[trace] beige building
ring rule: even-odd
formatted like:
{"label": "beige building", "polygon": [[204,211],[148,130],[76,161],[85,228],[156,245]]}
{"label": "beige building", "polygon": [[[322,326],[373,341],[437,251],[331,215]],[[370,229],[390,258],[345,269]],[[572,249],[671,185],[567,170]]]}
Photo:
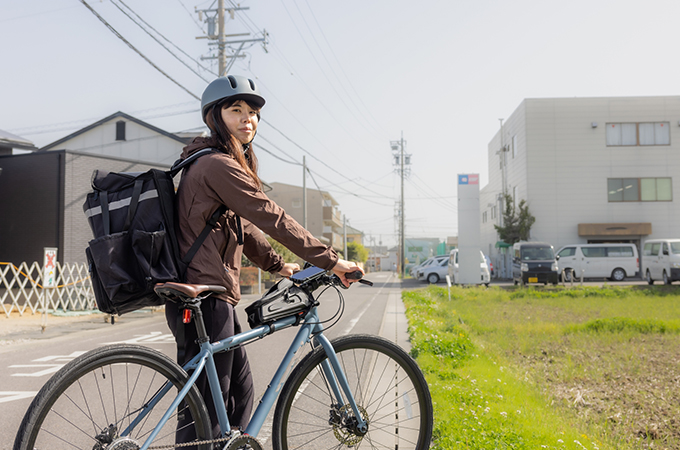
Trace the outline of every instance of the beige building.
{"label": "beige building", "polygon": [[[343,217],[338,208],[338,203],[328,192],[311,189],[307,189],[307,230],[326,244],[331,246],[337,251],[343,251],[344,246],[343,237]],[[301,187],[276,182],[268,183],[272,189],[267,195],[278,204],[299,223],[303,224],[303,191]]]}
{"label": "beige building", "polygon": [[630,242],[639,246],[647,239],[662,237],[680,237],[680,209],[676,203],[680,198],[680,184],[676,176],[680,173],[680,96],[648,97],[525,99],[505,122],[488,145],[489,182],[480,192],[481,235],[483,251],[499,262],[498,236],[493,226],[502,222],[503,203],[501,194],[504,190],[514,198],[517,205],[524,198],[536,220],[531,230],[531,241],[549,241],[556,249],[567,244],[609,242]]}

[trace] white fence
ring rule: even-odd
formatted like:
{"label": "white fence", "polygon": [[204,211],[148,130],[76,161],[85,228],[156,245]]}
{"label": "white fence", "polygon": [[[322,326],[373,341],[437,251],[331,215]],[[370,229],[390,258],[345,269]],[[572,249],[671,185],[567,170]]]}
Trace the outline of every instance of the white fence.
{"label": "white fence", "polygon": [[96,304],[89,275],[87,264],[83,263],[75,263],[57,264],[56,268],[57,280],[55,288],[43,288],[42,283],[43,268],[35,261],[30,267],[27,263],[23,263],[18,267],[10,263],[0,262],[0,300],[4,313],[8,318],[15,311],[22,315],[26,312],[34,313],[42,311],[44,307],[49,310],[79,311],[96,309]]}

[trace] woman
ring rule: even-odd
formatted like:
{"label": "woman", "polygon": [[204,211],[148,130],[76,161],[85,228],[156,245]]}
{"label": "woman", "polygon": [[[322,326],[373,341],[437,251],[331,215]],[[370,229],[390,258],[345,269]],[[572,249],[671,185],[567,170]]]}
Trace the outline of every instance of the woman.
{"label": "woman", "polygon": [[[207,221],[220,206],[224,205],[228,208],[193,258],[187,270],[187,283],[226,286],[227,293],[214,296],[201,303],[207,330],[212,342],[237,334],[242,330],[233,309],[240,300],[239,275],[242,253],[261,269],[287,277],[300,269],[298,264],[286,264],[265,239],[265,232],[306,261],[337,274],[345,285],[350,285],[345,274],[359,269],[356,265],[340,259],[333,249],[322,244],[262,192],[262,184],[257,174],[257,161],[251,145],[265,101],[253,81],[244,77],[230,75],[216,79],[205,90],[202,97],[202,116],[212,133],[209,138],[198,137],[182,151],[182,159],[204,148],[214,148],[214,153],[203,156],[184,170],[177,194],[177,207],[179,219],[178,236],[181,256],[185,255],[204,227]],[[230,423],[234,427],[245,428],[250,418],[254,395],[252,377],[244,348],[214,356]],[[167,302],[166,317],[175,337],[179,326],[185,326],[183,342],[178,342],[180,348],[184,347],[184,357],[178,354],[179,363],[184,364],[199,352],[194,324],[182,325],[176,303]],[[219,426],[207,381],[204,374],[196,383],[205,399],[212,420],[214,437],[219,436]],[[192,426],[183,431],[181,422],[178,427],[178,443],[194,440]]]}

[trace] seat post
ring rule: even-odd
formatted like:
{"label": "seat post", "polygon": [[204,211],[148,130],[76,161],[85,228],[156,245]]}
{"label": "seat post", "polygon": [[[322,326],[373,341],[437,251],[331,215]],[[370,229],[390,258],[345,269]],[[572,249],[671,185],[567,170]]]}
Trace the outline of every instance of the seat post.
{"label": "seat post", "polygon": [[185,306],[192,311],[194,316],[193,320],[197,331],[198,341],[199,345],[206,342],[210,340],[205,327],[203,314],[201,308],[201,299],[195,299],[190,303],[185,303]]}

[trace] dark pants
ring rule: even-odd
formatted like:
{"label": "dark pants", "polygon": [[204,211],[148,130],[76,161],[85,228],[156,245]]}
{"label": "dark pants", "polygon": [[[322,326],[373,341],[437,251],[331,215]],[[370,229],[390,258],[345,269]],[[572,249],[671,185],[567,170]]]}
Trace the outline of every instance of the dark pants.
{"label": "dark pants", "polygon": [[[244,348],[238,348],[232,351],[219,353],[214,355],[218,376],[231,428],[238,426],[244,429],[249,421],[253,405],[254,395],[252,375]],[[218,341],[242,332],[232,304],[212,298],[208,298],[202,302],[201,308],[207,332],[211,342]],[[185,358],[178,364],[183,365],[200,352],[200,346],[196,343],[197,333],[194,323],[183,324],[177,304],[170,302],[166,302],[165,311],[167,323],[177,339],[177,326],[184,326]],[[219,425],[208,381],[204,371],[196,381],[196,385],[204,398],[210,417],[213,428],[213,437],[219,437],[220,432]],[[184,425],[191,422],[190,414],[185,414],[185,418],[178,423],[177,443],[189,442],[196,438],[193,427]]]}

